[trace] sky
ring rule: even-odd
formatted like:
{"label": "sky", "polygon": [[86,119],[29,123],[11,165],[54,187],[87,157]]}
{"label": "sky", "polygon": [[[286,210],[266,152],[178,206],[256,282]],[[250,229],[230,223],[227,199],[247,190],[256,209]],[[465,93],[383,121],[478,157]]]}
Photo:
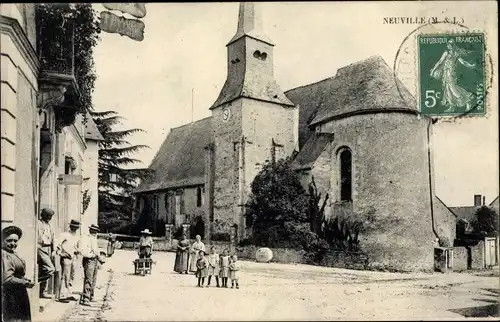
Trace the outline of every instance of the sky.
{"label": "sky", "polygon": [[[218,96],[226,77],[227,43],[236,32],[239,3],[147,3],[147,16],[141,20],[146,24],[144,40],[139,42],[117,34],[101,33],[101,40],[94,53],[98,78],[93,98],[96,111],[115,110],[123,117],[122,128],[139,128],[147,131],[128,138],[132,144],[145,144],[151,147],[135,156],[143,162],[137,166],[148,167],[170,129],[210,116],[209,108]],[[376,2],[274,2],[258,4],[262,17],[264,30],[274,43],[274,71],[277,82],[284,91],[334,76],[338,68],[378,54],[392,67],[400,44],[419,25],[405,24],[383,24],[385,17],[460,17],[469,28],[483,30],[487,33],[487,47],[497,48],[496,7],[493,2],[485,3],[459,1],[455,4],[448,2],[433,3],[417,1],[407,2]],[[499,194],[498,149],[498,94],[496,90],[489,92],[487,116],[437,123],[434,129],[433,141],[436,188],[436,193],[448,206],[464,206],[473,204],[473,194],[483,194],[488,204]],[[498,55],[495,50],[490,50],[495,67],[492,71],[496,76],[498,72]],[[94,4],[96,11],[105,10],[100,4]],[[408,88],[413,95],[415,88]],[[498,88],[498,84],[493,84],[492,88]]]}

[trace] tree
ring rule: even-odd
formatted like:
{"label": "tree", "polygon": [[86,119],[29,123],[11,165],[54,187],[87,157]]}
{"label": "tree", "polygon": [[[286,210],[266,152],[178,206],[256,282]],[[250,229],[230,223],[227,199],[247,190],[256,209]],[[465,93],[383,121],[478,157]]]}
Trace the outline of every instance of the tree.
{"label": "tree", "polygon": [[257,175],[251,185],[251,195],[247,207],[248,223],[253,227],[253,242],[258,245],[273,247],[301,247],[303,241],[314,236],[308,236],[312,233],[309,228],[309,220],[307,212],[308,204],[308,199],[296,173],[289,166],[289,159],[283,159],[275,162],[266,162],[261,170]]}
{"label": "tree", "polygon": [[129,135],[144,131],[140,129],[132,129],[117,131],[112,128],[116,125],[119,124],[122,118],[114,111],[96,112],[92,111],[90,113],[104,139],[99,142],[98,175],[99,199],[98,197],[99,211],[99,224],[103,230],[112,230],[116,231],[131,222],[132,212],[134,204],[134,199],[132,192],[137,186],[149,173],[149,169],[128,167],[141,161],[131,156],[148,147],[147,145],[131,145],[126,139]]}
{"label": "tree", "polygon": [[476,233],[484,233],[488,236],[494,236],[498,235],[499,225],[498,215],[495,210],[487,206],[483,206],[476,210],[474,221],[473,219],[471,225]]}
{"label": "tree", "polygon": [[329,194],[327,193],[321,204],[321,199],[322,195],[318,191],[314,178],[312,175],[311,181],[308,187],[309,193],[309,205],[308,210],[310,225],[312,231],[318,234],[321,232],[322,223],[325,221],[324,212],[327,202],[329,198]]}

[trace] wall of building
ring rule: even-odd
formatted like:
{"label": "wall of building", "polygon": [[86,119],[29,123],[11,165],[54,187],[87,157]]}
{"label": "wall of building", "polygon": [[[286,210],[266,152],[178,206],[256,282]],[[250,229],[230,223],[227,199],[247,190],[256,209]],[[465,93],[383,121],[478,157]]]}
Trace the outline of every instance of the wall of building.
{"label": "wall of building", "polygon": [[[146,215],[152,216],[153,225],[162,222],[166,224],[175,224],[176,227],[180,227],[184,223],[189,223],[198,216],[201,216],[206,221],[205,214],[206,208],[204,203],[205,201],[205,194],[203,191],[203,187],[199,186],[201,189],[201,205],[198,205],[198,186],[195,187],[188,187],[180,189],[160,191],[147,194],[138,194],[137,197],[138,198],[135,218],[137,218],[139,214],[150,211],[154,212]],[[145,198],[150,198],[152,210],[145,209]],[[149,228],[153,229],[154,227]]]}
{"label": "wall of building", "polygon": [[[1,210],[2,214],[1,223],[2,228],[11,225],[19,226],[23,231],[23,236],[18,245],[18,251],[20,255],[26,262],[26,277],[36,281],[36,220],[38,188],[37,178],[38,174],[38,132],[37,128],[38,118],[36,111],[36,99],[38,91],[37,75],[38,71],[38,63],[34,49],[35,41],[33,10],[33,5],[2,4],[0,8],[2,29],[1,34],[1,90],[0,94],[1,100]],[[37,299],[38,287],[29,290],[33,310],[37,307],[38,303]]]}
{"label": "wall of building", "polygon": [[[250,192],[250,185],[266,160],[271,161],[272,140],[283,147],[276,147],[276,153],[277,159],[291,155],[295,146],[296,138],[296,108],[285,108],[279,105],[250,99],[243,98],[213,110],[213,122],[215,150],[214,155],[215,159],[214,206],[214,219],[227,224],[225,229],[234,224],[238,224],[240,238],[244,238],[245,230],[244,209],[240,206],[247,201]],[[222,111],[225,106],[231,109],[231,117],[225,123],[222,118]],[[241,149],[241,136],[245,136],[246,141]],[[241,152],[243,161],[239,160]]]}
{"label": "wall of building", "polygon": [[439,198],[435,197],[434,200],[434,219],[437,233],[440,238],[444,238],[448,240],[450,244],[445,247],[449,247],[453,246],[456,235],[456,217],[444,204]]}
{"label": "wall of building", "polygon": [[[214,186],[213,190],[214,214],[214,220],[228,223],[228,225],[239,223],[239,218],[235,217],[239,212],[239,207],[237,206],[239,194],[238,183],[238,155],[235,149],[235,142],[241,139],[242,131],[242,99],[217,108],[212,111],[213,120],[214,154]],[[231,117],[225,122],[222,118],[223,106],[231,109]],[[214,227],[214,232],[216,232],[217,227]]]}
{"label": "wall of building", "polygon": [[321,126],[321,131],[334,134],[331,150],[332,168],[330,182],[334,183],[331,190],[332,202],[340,200],[338,183],[340,168],[336,154],[339,149],[346,146],[352,150],[353,202],[353,211],[361,215],[373,213],[375,219],[369,232],[360,236],[361,249],[369,255],[370,265],[374,267],[386,267],[401,270],[433,270],[433,261],[434,235],[432,229],[430,187],[429,176],[430,166],[428,156],[427,126],[428,121],[409,114],[391,113],[358,115],[333,121]]}
{"label": "wall of building", "polygon": [[92,224],[98,224],[98,142],[91,140],[86,140],[86,149],[84,153],[83,178],[87,180],[83,184],[83,191],[88,190],[90,195],[90,201],[88,206],[85,212],[82,216],[82,226],[88,226]]}
{"label": "wall of building", "polygon": [[326,204],[325,209],[325,218],[331,218],[331,210],[332,200],[335,200],[335,197],[331,195],[333,190],[331,180],[332,163],[331,156],[331,148],[327,147],[320,155],[314,163],[304,187],[306,189],[308,189],[308,185],[312,182],[312,178],[313,176],[319,194],[320,192],[322,197],[321,201],[322,203],[327,194],[329,198]]}

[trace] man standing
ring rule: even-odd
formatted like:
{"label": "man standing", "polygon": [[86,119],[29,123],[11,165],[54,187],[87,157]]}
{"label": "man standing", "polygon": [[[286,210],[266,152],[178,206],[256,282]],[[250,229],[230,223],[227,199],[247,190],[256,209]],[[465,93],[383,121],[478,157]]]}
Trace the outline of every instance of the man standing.
{"label": "man standing", "polygon": [[38,239],[37,262],[39,266],[39,276],[38,280],[40,284],[40,298],[51,298],[47,291],[47,285],[48,281],[55,272],[54,264],[52,259],[54,250],[54,232],[50,224],[50,221],[54,214],[54,210],[45,207],[41,212],[40,217],[41,217],[38,223]]}
{"label": "man standing", "polygon": [[80,227],[80,222],[72,219],[69,225],[70,232],[63,232],[59,238],[57,244],[57,253],[60,257],[61,270],[62,272],[61,277],[59,301],[68,303],[71,300],[77,300],[72,296],[71,287],[73,282],[76,262],[76,258],[79,252],[77,247],[78,239],[77,231]]}
{"label": "man standing", "polygon": [[98,263],[101,259],[97,239],[97,233],[99,229],[97,225],[93,224],[89,226],[89,234],[82,236],[78,243],[78,248],[83,257],[82,263],[84,271],[84,286],[80,305],[90,306],[90,302],[94,300],[94,293],[99,265]]}

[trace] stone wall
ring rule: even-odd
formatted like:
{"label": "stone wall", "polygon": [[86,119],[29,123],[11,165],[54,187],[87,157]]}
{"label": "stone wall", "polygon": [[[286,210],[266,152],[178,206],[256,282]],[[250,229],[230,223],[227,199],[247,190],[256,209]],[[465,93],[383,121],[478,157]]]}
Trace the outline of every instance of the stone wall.
{"label": "stone wall", "polygon": [[[271,160],[272,141],[284,147],[276,147],[276,158],[285,157],[291,155],[296,141],[296,108],[285,108],[280,105],[244,98],[232,102],[213,110],[214,148],[215,163],[214,202],[214,219],[226,222],[230,225],[237,224],[239,228],[240,239],[245,238],[245,223],[241,204],[247,200],[250,193],[250,185],[266,160]],[[222,111],[224,107],[231,109],[231,117],[225,123],[222,119]],[[241,138],[242,134],[247,138],[241,149]],[[243,162],[240,166],[240,156],[243,152]],[[240,182],[240,172],[243,177]],[[240,201],[240,193],[243,197]]]}
{"label": "stone wall", "polygon": [[[354,116],[332,121],[321,126],[321,132],[334,133],[334,140],[331,144],[329,154],[333,164],[329,179],[333,183],[338,182],[339,177],[337,152],[344,146],[352,150],[353,196],[353,210],[360,215],[373,213],[375,220],[371,231],[360,236],[360,243],[363,250],[370,255],[370,265],[376,268],[386,268],[407,271],[433,269],[433,253],[435,236],[432,229],[431,206],[431,182],[429,178],[430,166],[428,152],[427,119],[419,119],[416,115],[400,113],[381,113]],[[331,189],[332,203],[340,199],[338,184],[333,184]]]}
{"label": "stone wall", "polygon": [[483,269],[485,266],[485,262],[484,253],[485,245],[484,241],[479,241],[477,245],[471,247],[472,263],[472,269]]}
{"label": "stone wall", "polygon": [[459,272],[468,270],[467,264],[468,258],[467,248],[465,247],[454,247],[453,254],[453,271]]}

